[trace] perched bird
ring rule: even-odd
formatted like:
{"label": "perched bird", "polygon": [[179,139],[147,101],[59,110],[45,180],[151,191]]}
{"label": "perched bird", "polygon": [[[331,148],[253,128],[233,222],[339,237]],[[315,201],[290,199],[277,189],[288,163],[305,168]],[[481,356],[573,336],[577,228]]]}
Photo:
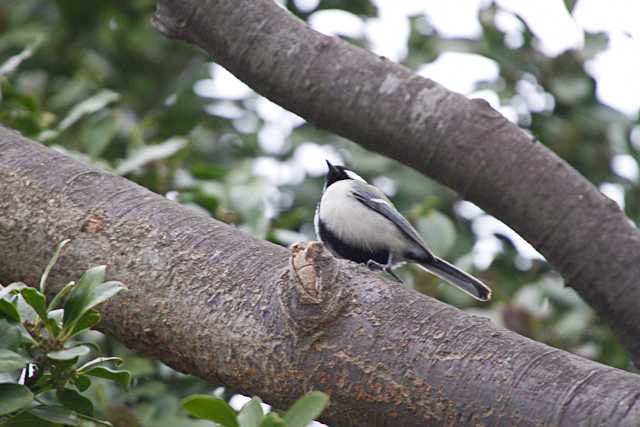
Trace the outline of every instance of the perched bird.
{"label": "perched bird", "polygon": [[487,301],[491,296],[491,290],[484,283],[436,256],[430,251],[422,237],[404,217],[400,214],[388,198],[377,188],[352,171],[342,166],[335,166],[327,161],[328,171],[321,199],[317,206],[314,222],[317,236],[334,256],[365,264],[370,268],[384,271],[401,281],[390,269],[406,262],[414,263],[431,273],[457,287],[478,300]]}

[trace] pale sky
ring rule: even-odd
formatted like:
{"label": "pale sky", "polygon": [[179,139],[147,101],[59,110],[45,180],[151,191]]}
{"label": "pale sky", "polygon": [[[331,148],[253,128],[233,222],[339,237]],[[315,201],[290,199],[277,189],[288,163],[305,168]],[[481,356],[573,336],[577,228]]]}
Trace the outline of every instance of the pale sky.
{"label": "pale sky", "polygon": [[[523,27],[514,14],[522,16],[539,40],[538,49],[550,56],[555,56],[570,48],[581,48],[584,44],[584,31],[605,31],[610,37],[609,47],[587,64],[587,70],[598,82],[597,95],[600,101],[634,118],[640,108],[640,59],[640,1],[622,0],[579,0],[571,16],[564,7],[562,0],[495,0],[502,9],[497,18],[498,26],[507,36],[508,41],[514,48],[519,46],[519,30]],[[423,15],[428,23],[445,37],[480,38],[482,31],[477,21],[478,10],[491,2],[487,0],[459,0],[454,3],[444,0],[373,0],[379,12],[377,17],[363,18],[342,10],[320,10],[310,16],[309,23],[313,28],[327,34],[366,39],[371,50],[399,62],[406,58],[409,33],[409,17]],[[425,64],[417,71],[452,89],[468,95],[473,94],[475,83],[482,80],[496,80],[500,65],[479,55],[444,51],[432,64]],[[195,89],[199,95],[220,99],[235,100],[247,98],[253,91],[217,65],[212,65],[212,79],[197,82]],[[303,10],[313,10],[318,4],[318,0],[296,0],[296,4]]]}
{"label": "pale sky", "polygon": [[[609,34],[611,41],[609,48],[588,64],[588,71],[598,82],[598,96],[600,101],[633,117],[640,107],[640,56],[640,1],[620,0],[609,1],[595,0],[579,0],[572,16],[566,9],[561,0],[496,0],[497,4],[505,10],[498,15],[498,24],[514,47],[518,47],[518,33],[522,26],[514,14],[521,16],[534,33],[539,41],[538,49],[549,56],[556,56],[571,48],[581,48],[584,44],[584,31],[603,31]],[[486,0],[459,0],[454,3],[443,0],[374,0],[380,16],[373,18],[361,18],[346,11],[324,10],[312,14],[308,23],[317,30],[327,34],[359,37],[366,35],[370,49],[393,60],[400,61],[406,57],[409,32],[408,17],[422,15],[443,36],[453,38],[459,37],[475,39],[481,37],[481,28],[477,20],[477,11],[491,2]],[[465,54],[445,52],[436,62],[435,74],[430,77],[451,89],[470,95],[475,81],[487,78],[487,59],[474,54],[464,58]],[[425,64],[422,74],[428,75],[429,66]],[[464,73],[455,72],[465,62]],[[498,75],[496,63],[494,78]],[[303,4],[309,1],[298,0]],[[475,75],[476,67],[480,71]]]}

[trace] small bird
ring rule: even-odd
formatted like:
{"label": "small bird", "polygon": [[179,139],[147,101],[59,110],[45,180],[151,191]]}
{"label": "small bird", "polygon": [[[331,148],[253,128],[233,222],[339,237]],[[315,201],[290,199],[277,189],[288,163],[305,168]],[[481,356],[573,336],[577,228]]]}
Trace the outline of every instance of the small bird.
{"label": "small bird", "polygon": [[479,300],[486,301],[491,298],[491,289],[481,281],[434,255],[418,232],[413,227],[397,210],[388,198],[376,187],[369,184],[354,172],[342,166],[334,166],[327,160],[328,170],[322,195],[315,214],[314,223],[317,236],[334,256],[365,264],[372,269],[383,270],[401,282],[399,278],[392,272],[392,268],[407,262],[414,263]]}

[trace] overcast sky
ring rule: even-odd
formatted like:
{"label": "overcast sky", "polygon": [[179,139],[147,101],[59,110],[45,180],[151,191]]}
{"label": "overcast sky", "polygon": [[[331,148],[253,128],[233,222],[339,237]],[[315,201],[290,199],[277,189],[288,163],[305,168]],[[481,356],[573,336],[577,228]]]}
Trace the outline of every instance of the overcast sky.
{"label": "overcast sky", "polygon": [[[608,33],[611,41],[607,50],[599,55],[586,67],[598,83],[598,97],[604,103],[634,117],[640,107],[640,61],[640,1],[620,0],[579,0],[571,16],[561,0],[497,0],[496,2],[504,11],[498,15],[497,22],[512,47],[517,48],[522,41],[520,36],[521,24],[514,14],[521,16],[537,37],[539,50],[550,56],[556,56],[568,49],[582,47],[584,43],[584,31],[595,32],[603,31]],[[454,3],[442,0],[374,0],[379,12],[379,17],[364,19],[344,11],[334,10],[323,10],[312,14],[309,21],[311,26],[324,33],[367,38],[373,51],[397,61],[403,60],[407,54],[407,42],[409,34],[408,16],[424,15],[430,24],[444,37],[480,38],[482,31],[477,18],[478,10],[491,2],[486,0],[459,0]],[[474,82],[491,76],[498,77],[498,64],[490,65],[493,61],[473,55],[462,54],[450,55],[445,53],[435,62],[431,78],[452,89],[469,95]],[[317,7],[317,0],[299,0],[295,2],[305,9]]]}

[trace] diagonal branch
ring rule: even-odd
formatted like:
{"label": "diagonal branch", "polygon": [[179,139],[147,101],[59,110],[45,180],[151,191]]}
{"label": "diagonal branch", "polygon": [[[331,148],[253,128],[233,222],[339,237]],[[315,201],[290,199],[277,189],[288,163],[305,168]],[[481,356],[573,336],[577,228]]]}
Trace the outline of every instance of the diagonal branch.
{"label": "diagonal branch", "polygon": [[158,358],[181,371],[226,384],[245,393],[259,395],[277,407],[287,407],[298,396],[311,389],[326,391],[332,399],[324,420],[342,426],[507,425],[602,425],[635,426],[640,417],[639,376],[579,358],[493,326],[485,319],[473,316],[393,283],[385,282],[365,268],[332,258],[317,244],[297,247],[292,251],[254,238],[231,227],[168,200],[122,178],[92,168],[0,128],[0,281],[18,280],[35,284],[56,243],[66,238],[72,239],[48,280],[58,287],[90,266],[107,263],[109,277],[126,283],[129,289],[101,307],[103,329],[137,351]]}
{"label": "diagonal branch", "polygon": [[640,365],[640,235],[614,202],[604,196],[580,174],[548,149],[532,140],[482,100],[470,100],[383,58],[335,38],[326,37],[314,31],[271,0],[159,0],[152,24],[165,35],[190,41],[206,51],[218,62],[258,92],[317,125],[349,138],[365,147],[400,161],[454,189],[513,228],[536,247],[563,276],[567,284],[577,290],[611,326],[630,352],[636,364]]}

